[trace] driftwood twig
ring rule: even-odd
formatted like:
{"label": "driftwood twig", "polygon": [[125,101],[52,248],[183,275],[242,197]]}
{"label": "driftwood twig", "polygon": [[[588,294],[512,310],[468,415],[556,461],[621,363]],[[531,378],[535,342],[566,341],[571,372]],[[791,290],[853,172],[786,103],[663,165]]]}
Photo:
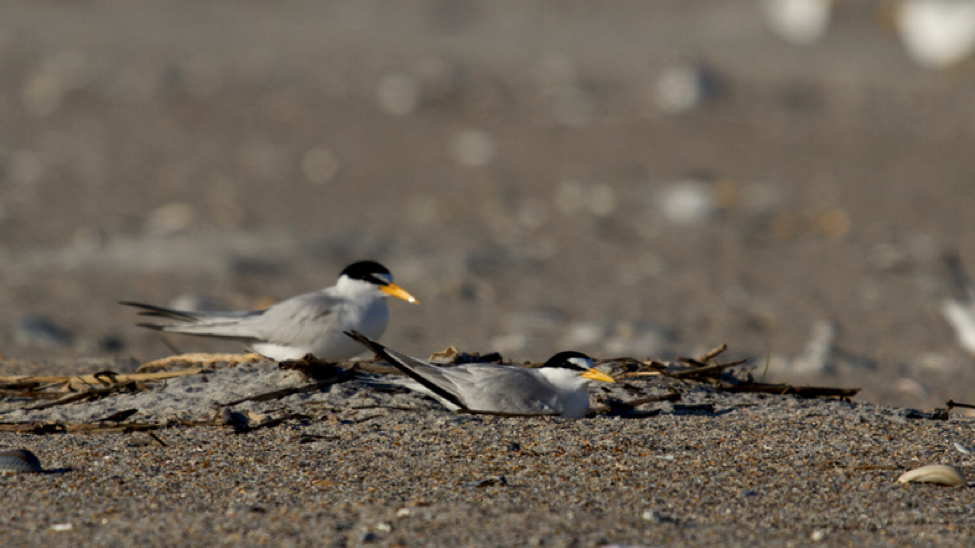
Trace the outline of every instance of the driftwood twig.
{"label": "driftwood twig", "polygon": [[318,391],[326,386],[343,382],[352,378],[356,370],[355,366],[349,369],[344,370],[336,376],[331,378],[300,386],[282,389],[246,397],[219,405],[221,407],[231,407],[247,401],[267,401],[280,398],[299,393],[306,393]]}
{"label": "driftwood twig", "polygon": [[764,383],[744,382],[739,384],[729,385],[721,385],[717,386],[717,390],[732,393],[765,393],[781,395],[785,395],[792,394],[807,397],[851,397],[856,395],[861,390],[857,388],[850,389],[827,387],[799,386],[794,386],[786,384],[772,384]]}

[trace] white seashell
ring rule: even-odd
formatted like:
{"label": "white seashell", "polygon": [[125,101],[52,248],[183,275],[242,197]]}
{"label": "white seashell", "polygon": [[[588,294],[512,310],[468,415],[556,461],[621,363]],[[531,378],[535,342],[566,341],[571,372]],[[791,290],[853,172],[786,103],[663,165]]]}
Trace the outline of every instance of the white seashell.
{"label": "white seashell", "polygon": [[902,483],[915,482],[923,482],[934,483],[956,487],[965,487],[967,484],[963,474],[959,469],[953,466],[943,465],[928,465],[907,472],[899,477],[897,481]]}

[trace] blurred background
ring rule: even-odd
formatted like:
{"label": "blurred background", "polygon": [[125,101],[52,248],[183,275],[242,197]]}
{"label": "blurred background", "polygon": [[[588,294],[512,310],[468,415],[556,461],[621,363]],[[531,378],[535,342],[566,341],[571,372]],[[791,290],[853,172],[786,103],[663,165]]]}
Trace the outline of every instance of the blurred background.
{"label": "blurred background", "polygon": [[[971,1],[661,0],[650,2],[418,1],[31,1],[0,2],[0,373],[49,372],[112,359],[117,370],[172,353],[158,333],[135,327],[136,315],[115,303],[124,299],[184,307],[251,309],[332,284],[343,267],[364,257],[384,263],[421,304],[390,303],[392,320],[383,342],[420,357],[452,345],[466,351],[499,351],[507,358],[540,360],[572,347],[599,356],[674,358],[728,343],[731,357],[752,357],[760,375],[770,348],[768,381],[861,387],[866,401],[922,407],[975,399],[975,360],[960,344],[942,309],[954,291],[942,257],[950,251],[975,270],[975,76],[970,55],[975,42],[975,7]],[[236,344],[170,335],[167,339],[183,351],[238,351]]]}

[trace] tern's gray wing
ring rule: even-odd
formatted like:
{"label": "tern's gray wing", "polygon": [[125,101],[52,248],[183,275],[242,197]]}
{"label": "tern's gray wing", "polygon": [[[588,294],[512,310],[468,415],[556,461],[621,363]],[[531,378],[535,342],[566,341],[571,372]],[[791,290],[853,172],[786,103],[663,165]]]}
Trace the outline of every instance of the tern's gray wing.
{"label": "tern's gray wing", "polygon": [[241,319],[238,326],[241,332],[252,333],[259,340],[285,346],[306,346],[327,333],[338,329],[346,312],[343,299],[331,295],[322,290],[297,296],[279,303],[263,311],[260,315]]}
{"label": "tern's gray wing", "polygon": [[445,369],[390,349],[358,332],[354,331],[345,333],[367,348],[383,358],[387,362],[399,369],[411,379],[437,396],[451,403],[461,409],[467,409],[461,394],[456,390],[456,386],[443,375]]}
{"label": "tern's gray wing", "polygon": [[517,415],[555,415],[565,411],[559,392],[534,369],[511,366],[502,366],[491,364],[468,364],[439,370],[444,378],[455,387],[469,410]]}
{"label": "tern's gray wing", "polygon": [[240,340],[247,342],[270,342],[283,345],[297,345],[314,340],[321,335],[323,329],[334,328],[342,312],[341,300],[328,294],[324,290],[301,295],[281,302],[263,311],[243,312],[210,312],[182,311],[138,303],[126,302],[120,304],[142,308],[141,315],[164,317],[178,322],[169,324],[138,324],[141,326],[167,332]]}
{"label": "tern's gray wing", "polygon": [[556,390],[535,371],[530,369],[490,364],[469,364],[453,367],[440,367],[387,348],[354,330],[349,335],[399,369],[425,390],[463,410],[477,412],[488,412],[517,415],[541,415],[558,414],[563,411],[559,395]]}

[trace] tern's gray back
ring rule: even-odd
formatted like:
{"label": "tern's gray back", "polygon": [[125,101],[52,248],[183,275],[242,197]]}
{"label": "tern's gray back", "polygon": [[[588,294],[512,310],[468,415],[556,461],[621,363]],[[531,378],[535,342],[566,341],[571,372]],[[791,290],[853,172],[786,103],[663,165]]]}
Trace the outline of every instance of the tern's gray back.
{"label": "tern's gray back", "polygon": [[356,311],[347,309],[342,300],[332,296],[323,290],[297,296],[272,306],[259,315],[243,318],[238,322],[241,330],[253,333],[260,339],[281,345],[300,346],[309,344],[327,332],[333,331],[344,315],[355,314]]}
{"label": "tern's gray back", "polygon": [[534,369],[511,366],[500,366],[492,364],[469,364],[444,369],[444,376],[451,381],[464,396],[464,400],[469,409],[479,411],[493,411],[514,414],[552,414],[564,412],[564,405],[560,400],[558,391]]}

